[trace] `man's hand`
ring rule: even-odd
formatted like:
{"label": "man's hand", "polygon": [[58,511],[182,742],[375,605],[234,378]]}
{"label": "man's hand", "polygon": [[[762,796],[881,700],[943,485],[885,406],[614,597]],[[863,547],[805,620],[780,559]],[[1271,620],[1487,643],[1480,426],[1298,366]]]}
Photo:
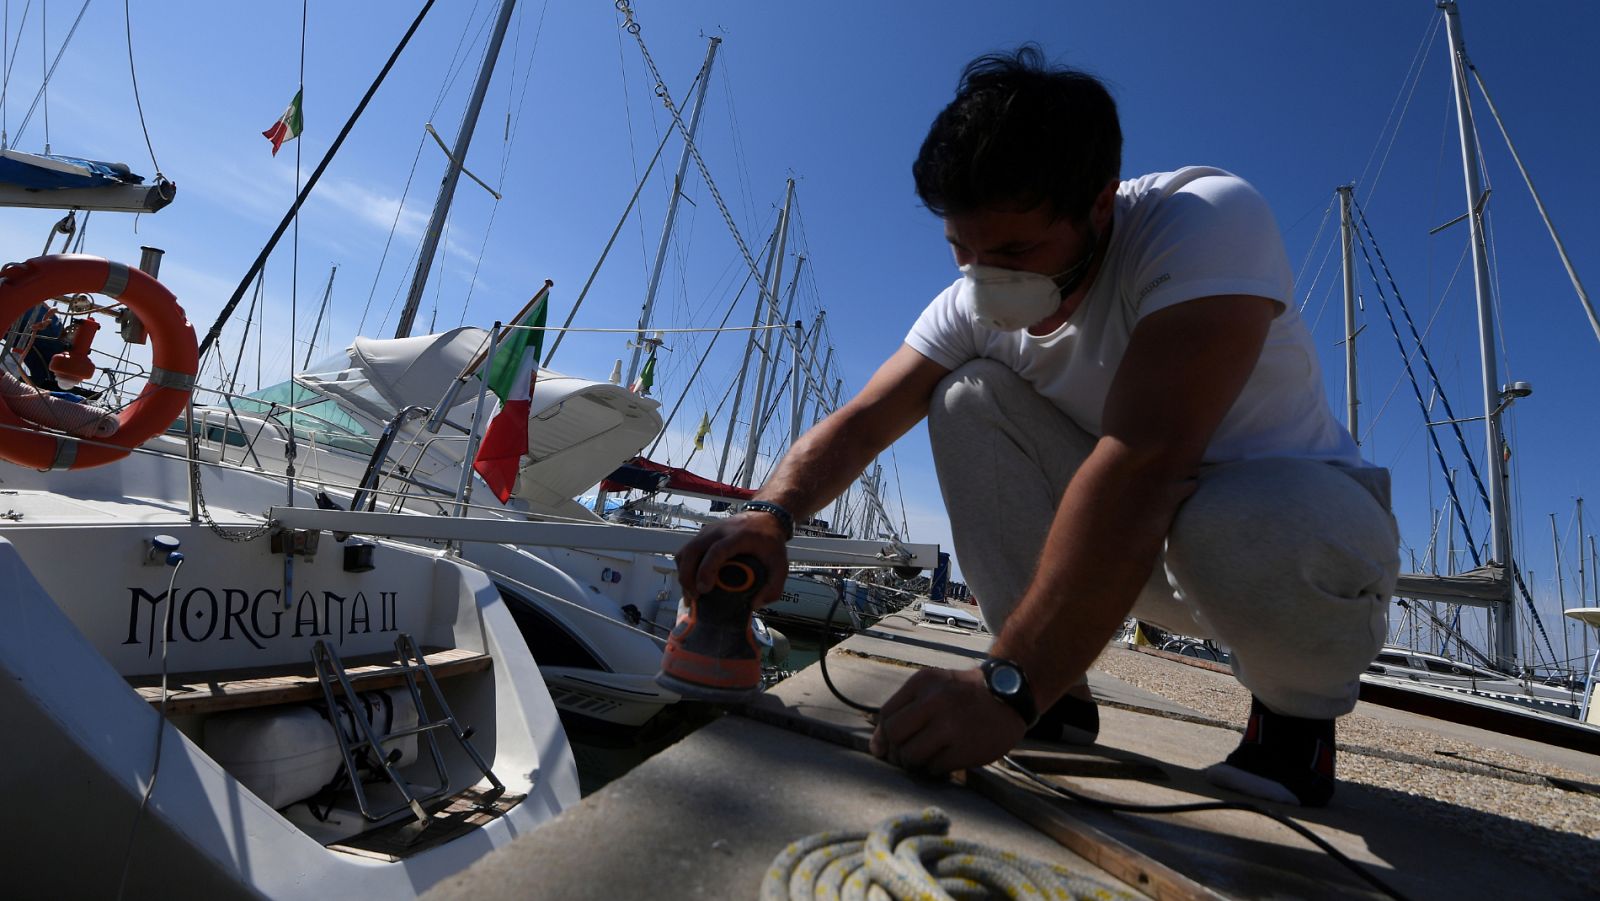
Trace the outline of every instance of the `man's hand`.
{"label": "man's hand", "polygon": [[676,553],[678,579],[686,598],[698,597],[713,586],[717,572],[723,564],[736,555],[748,554],[756,558],[766,569],[769,578],[754,602],[757,607],[768,605],[781,596],[788,570],[787,543],[784,530],[777,518],[768,513],[752,511],[737,514],[707,526]]}
{"label": "man's hand", "polygon": [[1023,737],[1027,727],[1018,712],[990,694],[980,670],[925,669],[914,674],[881,708],[870,748],[873,754],[913,772],[937,775],[990,763],[1012,750]]}

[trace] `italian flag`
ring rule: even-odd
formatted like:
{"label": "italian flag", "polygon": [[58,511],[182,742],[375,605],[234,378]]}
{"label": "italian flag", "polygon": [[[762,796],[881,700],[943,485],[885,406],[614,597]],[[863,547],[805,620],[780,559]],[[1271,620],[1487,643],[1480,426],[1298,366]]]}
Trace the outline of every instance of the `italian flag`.
{"label": "italian flag", "polygon": [[532,328],[514,328],[500,344],[488,368],[489,389],[497,395],[500,405],[481,442],[473,463],[473,468],[502,502],[507,502],[515,484],[521,459],[528,451],[528,425],[533,384],[536,377],[548,307],[547,296],[542,297],[514,325]]}
{"label": "italian flag", "polygon": [[292,101],[277,121],[267,130],[262,133],[272,144],[272,153],[274,157],[283,144],[298,137],[303,129],[303,124],[301,103],[303,91],[297,91]]}

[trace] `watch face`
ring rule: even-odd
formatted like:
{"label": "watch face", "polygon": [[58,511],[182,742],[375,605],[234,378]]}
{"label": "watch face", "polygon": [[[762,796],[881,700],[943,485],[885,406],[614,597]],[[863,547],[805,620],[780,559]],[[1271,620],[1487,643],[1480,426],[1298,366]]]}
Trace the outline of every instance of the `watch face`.
{"label": "watch face", "polygon": [[1003,695],[1014,695],[1020,691],[1022,683],[1021,674],[1013,667],[1005,665],[1000,665],[992,668],[989,679],[992,690]]}

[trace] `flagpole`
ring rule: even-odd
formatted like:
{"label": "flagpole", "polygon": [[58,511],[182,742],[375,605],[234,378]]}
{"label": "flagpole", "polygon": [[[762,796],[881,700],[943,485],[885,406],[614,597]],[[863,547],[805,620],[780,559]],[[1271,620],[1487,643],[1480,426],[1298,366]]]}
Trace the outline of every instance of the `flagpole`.
{"label": "flagpole", "polygon": [[541,287],[527,304],[513,318],[512,325],[501,328],[500,323],[496,322],[497,335],[493,337],[487,346],[480,350],[449,385],[424,427],[430,433],[437,434],[441,427],[446,412],[454,405],[455,399],[467,379],[483,365],[493,354],[497,339],[505,336],[532,311],[537,304],[546,298],[553,285],[553,280],[546,279]]}
{"label": "flagpole", "polygon": [[[466,515],[467,501],[470,496],[471,478],[474,471],[473,461],[476,454],[480,436],[480,423],[489,386],[489,379],[482,379],[474,415],[469,428],[467,450],[463,459],[461,476],[456,494],[456,506],[455,515],[461,517]],[[495,321],[488,350],[488,358],[492,359],[499,342],[502,323]]]}
{"label": "flagpole", "polygon": [[297,196],[294,202],[245,274],[199,345],[198,354],[202,359],[214,344],[251,283],[261,270],[270,254],[313,189],[376,92],[393,67],[401,53],[420,26],[435,0],[426,0],[423,7],[404,35],[332,144]]}

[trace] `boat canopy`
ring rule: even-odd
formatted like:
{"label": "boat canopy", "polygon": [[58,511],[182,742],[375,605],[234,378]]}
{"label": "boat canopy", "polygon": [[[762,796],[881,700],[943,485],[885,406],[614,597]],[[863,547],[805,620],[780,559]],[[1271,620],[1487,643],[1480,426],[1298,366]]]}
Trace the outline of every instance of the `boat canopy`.
{"label": "boat canopy", "polygon": [[695,474],[684,469],[672,467],[640,457],[635,457],[608,475],[601,486],[604,491],[638,490],[653,493],[661,491],[716,500],[748,500],[756,495],[754,490],[718,482]]}
{"label": "boat canopy", "polygon": [[90,160],[55,154],[33,154],[13,149],[0,150],[0,205],[135,212],[153,212],[167,205],[175,197],[176,185],[158,176],[155,185],[145,185],[143,177],[132,172],[126,164]]}
{"label": "boat canopy", "polygon": [[[663,428],[658,403],[617,386],[541,368],[533,388],[528,426],[529,453],[523,458],[513,495],[541,508],[564,505],[642,449]],[[441,334],[395,339],[357,338],[345,351],[314,366],[294,379],[301,387],[336,398],[346,410],[381,426],[407,405],[433,407],[440,403],[452,382],[490,342],[487,330],[464,326]],[[455,398],[447,418],[456,437],[464,433],[477,403],[480,382],[473,377]],[[428,454],[456,467],[466,455],[464,441],[430,441]],[[403,427],[401,436],[414,435],[422,425],[414,420]],[[486,415],[493,415],[494,399],[486,402]]]}

